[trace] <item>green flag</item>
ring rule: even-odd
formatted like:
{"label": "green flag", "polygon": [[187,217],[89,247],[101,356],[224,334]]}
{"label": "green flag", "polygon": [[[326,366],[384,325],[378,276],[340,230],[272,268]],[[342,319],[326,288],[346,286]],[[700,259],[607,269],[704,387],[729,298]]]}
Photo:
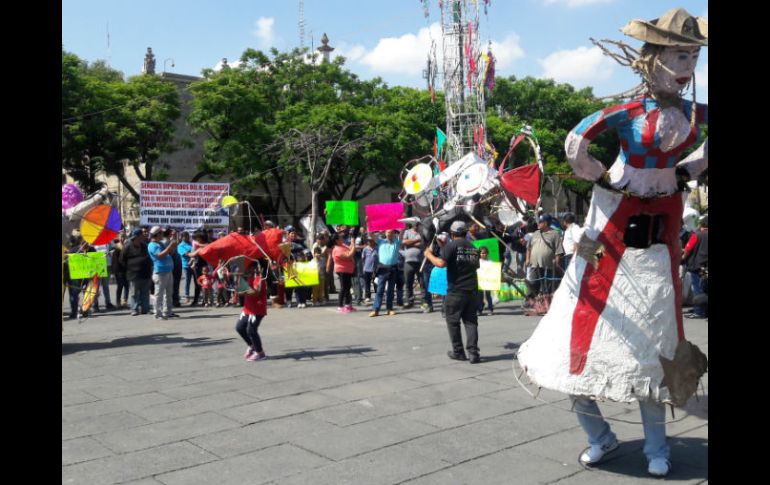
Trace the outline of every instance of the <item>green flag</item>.
{"label": "green flag", "polygon": [[436,157],[437,159],[441,159],[441,153],[443,145],[446,141],[446,135],[441,129],[437,127],[436,129],[437,143],[437,148]]}

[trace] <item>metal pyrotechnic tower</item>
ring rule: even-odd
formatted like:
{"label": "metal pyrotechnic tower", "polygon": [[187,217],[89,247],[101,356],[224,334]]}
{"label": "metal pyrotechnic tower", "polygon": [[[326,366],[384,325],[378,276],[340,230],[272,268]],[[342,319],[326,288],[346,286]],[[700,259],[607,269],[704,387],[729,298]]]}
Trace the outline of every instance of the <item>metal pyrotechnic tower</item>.
{"label": "metal pyrotechnic tower", "polygon": [[482,157],[485,149],[486,131],[484,88],[484,65],[481,53],[479,35],[479,1],[469,0],[445,0],[440,3],[441,13],[443,63],[443,84],[445,99],[447,144],[445,160],[449,165],[472,150]]}

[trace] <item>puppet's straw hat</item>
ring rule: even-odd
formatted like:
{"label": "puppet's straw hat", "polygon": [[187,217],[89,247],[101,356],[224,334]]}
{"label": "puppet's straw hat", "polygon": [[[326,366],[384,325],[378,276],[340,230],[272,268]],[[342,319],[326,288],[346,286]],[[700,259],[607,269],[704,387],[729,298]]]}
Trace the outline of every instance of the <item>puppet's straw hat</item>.
{"label": "puppet's straw hat", "polygon": [[633,20],[621,29],[624,34],[645,42],[658,45],[669,46],[708,46],[708,21],[702,17],[694,17],[682,8],[676,8],[668,11],[659,18],[649,21]]}

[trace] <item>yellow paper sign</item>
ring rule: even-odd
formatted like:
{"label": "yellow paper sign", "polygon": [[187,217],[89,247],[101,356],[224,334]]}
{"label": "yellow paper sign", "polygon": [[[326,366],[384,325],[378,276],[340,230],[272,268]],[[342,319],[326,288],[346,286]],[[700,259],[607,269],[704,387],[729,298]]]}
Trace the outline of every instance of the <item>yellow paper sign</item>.
{"label": "yellow paper sign", "polygon": [[296,262],[287,271],[285,268],[283,274],[286,288],[312,286],[319,284],[319,278],[318,269],[315,261],[309,261],[307,262]]}
{"label": "yellow paper sign", "polygon": [[479,289],[487,291],[493,290],[494,291],[500,290],[501,286],[501,281],[502,263],[486,260],[480,260],[480,267],[477,271]]}

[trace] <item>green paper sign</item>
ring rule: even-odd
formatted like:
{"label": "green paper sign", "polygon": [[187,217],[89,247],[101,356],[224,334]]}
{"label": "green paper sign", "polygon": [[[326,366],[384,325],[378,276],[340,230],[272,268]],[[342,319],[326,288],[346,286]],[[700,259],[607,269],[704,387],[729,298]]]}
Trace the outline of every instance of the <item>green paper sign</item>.
{"label": "green paper sign", "polygon": [[338,225],[342,224],[350,226],[356,226],[359,224],[358,205],[358,201],[326,201],[326,223],[330,225]]}
{"label": "green paper sign", "polygon": [[477,248],[481,248],[483,246],[488,248],[489,254],[488,259],[491,261],[500,262],[499,249],[499,245],[497,239],[492,238],[471,241],[473,245]]}
{"label": "green paper sign", "polygon": [[108,277],[106,259],[105,253],[99,252],[90,252],[85,254],[79,253],[68,254],[68,261],[70,276],[73,279],[83,279],[90,278],[97,274],[101,277]]}

